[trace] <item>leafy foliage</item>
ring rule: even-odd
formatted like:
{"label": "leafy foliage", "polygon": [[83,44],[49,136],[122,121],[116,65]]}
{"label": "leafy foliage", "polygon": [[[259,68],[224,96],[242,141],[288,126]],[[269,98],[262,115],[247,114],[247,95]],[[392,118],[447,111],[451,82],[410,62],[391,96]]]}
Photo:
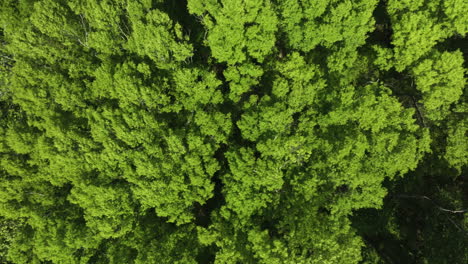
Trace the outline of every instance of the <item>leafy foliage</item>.
{"label": "leafy foliage", "polygon": [[190,0],[184,1],[136,0],[4,0],[0,5],[0,263],[195,263],[466,263],[466,211],[446,208],[466,208],[467,123],[466,78],[466,42],[467,26],[466,1],[348,0],[319,1],[301,0]]}

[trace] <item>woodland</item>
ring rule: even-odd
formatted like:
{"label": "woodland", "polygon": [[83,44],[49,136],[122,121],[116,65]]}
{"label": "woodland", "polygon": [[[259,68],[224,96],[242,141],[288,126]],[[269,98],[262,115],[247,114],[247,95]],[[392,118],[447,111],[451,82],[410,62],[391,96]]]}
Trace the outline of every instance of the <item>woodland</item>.
{"label": "woodland", "polygon": [[468,263],[468,10],[467,0],[1,0],[0,5],[0,263],[15,263],[218,264],[464,264]]}

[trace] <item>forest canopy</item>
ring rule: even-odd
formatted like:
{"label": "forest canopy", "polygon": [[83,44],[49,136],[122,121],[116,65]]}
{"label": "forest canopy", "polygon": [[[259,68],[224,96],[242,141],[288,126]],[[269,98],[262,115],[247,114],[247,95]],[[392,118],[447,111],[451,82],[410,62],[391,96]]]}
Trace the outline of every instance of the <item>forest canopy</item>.
{"label": "forest canopy", "polygon": [[7,0],[1,0],[0,9],[0,263],[215,263],[316,264],[468,263],[468,70],[468,1],[460,0]]}

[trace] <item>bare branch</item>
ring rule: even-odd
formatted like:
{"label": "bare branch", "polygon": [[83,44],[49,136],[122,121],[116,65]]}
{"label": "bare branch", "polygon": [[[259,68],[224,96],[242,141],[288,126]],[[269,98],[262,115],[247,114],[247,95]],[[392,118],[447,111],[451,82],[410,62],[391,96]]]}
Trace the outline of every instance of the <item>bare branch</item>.
{"label": "bare branch", "polygon": [[428,200],[437,208],[442,211],[451,213],[456,214],[460,213],[462,214],[468,212],[468,209],[454,210],[447,209],[440,206],[431,199],[429,197],[422,195],[412,195],[400,194],[395,196],[395,197],[400,198],[408,198],[423,199]]}
{"label": "bare branch", "polygon": [[419,106],[418,108],[417,103],[413,96],[411,96],[411,99],[415,108],[416,108],[418,115],[419,116],[422,123],[424,127],[427,127],[425,123],[424,118],[420,111]]}

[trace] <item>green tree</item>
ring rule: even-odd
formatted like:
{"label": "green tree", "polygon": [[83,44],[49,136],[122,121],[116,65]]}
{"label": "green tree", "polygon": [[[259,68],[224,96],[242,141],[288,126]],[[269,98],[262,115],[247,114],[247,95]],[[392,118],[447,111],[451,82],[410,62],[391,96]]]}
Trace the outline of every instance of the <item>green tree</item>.
{"label": "green tree", "polygon": [[202,0],[20,0],[0,2],[0,262],[11,263],[353,263],[466,263],[466,191],[467,139],[466,62],[467,4],[461,0],[357,0],[281,0]]}

